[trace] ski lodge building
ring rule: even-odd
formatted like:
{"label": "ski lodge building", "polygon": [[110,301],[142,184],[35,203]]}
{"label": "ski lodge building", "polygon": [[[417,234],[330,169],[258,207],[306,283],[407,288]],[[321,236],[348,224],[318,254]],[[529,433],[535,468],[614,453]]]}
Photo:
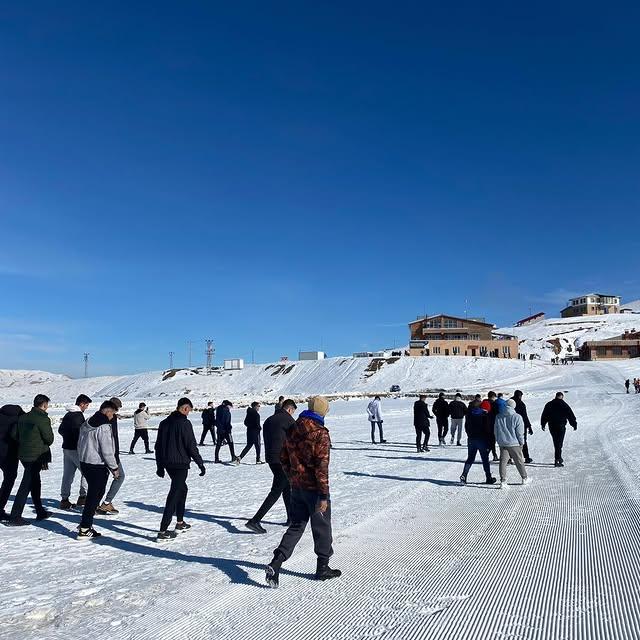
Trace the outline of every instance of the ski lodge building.
{"label": "ski lodge building", "polygon": [[597,341],[586,341],[580,348],[580,356],[581,360],[615,360],[635,358],[640,357],[640,332],[633,330],[626,331],[623,335],[608,339]]}
{"label": "ski lodge building", "polygon": [[430,316],[420,317],[409,324],[410,336],[409,352],[411,356],[452,355],[489,357],[502,358],[518,358],[518,339],[512,335],[493,335],[494,325],[487,323],[482,319],[470,319],[441,314]]}
{"label": "ski lodge building", "polygon": [[621,300],[620,296],[608,295],[596,293],[591,293],[569,300],[568,305],[561,312],[561,317],[566,318],[590,315],[601,315],[606,314],[619,313]]}

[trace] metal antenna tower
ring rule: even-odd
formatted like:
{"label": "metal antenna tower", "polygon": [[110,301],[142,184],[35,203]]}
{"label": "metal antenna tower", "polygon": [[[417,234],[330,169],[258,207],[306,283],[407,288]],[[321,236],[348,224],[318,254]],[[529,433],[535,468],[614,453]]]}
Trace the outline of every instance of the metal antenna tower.
{"label": "metal antenna tower", "polygon": [[84,366],[84,377],[86,378],[88,377],[88,373],[89,353],[85,352],[83,356]]}
{"label": "metal antenna tower", "polygon": [[207,375],[210,375],[212,369],[213,363],[213,357],[214,353],[213,340],[209,339],[205,339],[206,347],[206,371]]}
{"label": "metal antenna tower", "polygon": [[172,369],[173,369],[174,365],[174,353],[175,352],[171,351],[169,353],[169,368]]}

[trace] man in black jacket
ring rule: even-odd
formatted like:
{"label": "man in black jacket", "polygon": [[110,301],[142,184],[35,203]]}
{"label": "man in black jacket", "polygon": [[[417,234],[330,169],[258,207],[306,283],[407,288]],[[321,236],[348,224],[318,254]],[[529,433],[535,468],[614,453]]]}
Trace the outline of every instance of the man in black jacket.
{"label": "man in black jacket", "polygon": [[471,404],[467,412],[465,423],[465,428],[468,438],[468,455],[460,480],[463,484],[467,484],[467,476],[476,458],[477,453],[480,453],[487,484],[496,484],[496,478],[491,476],[489,457],[490,445],[491,439],[489,413],[491,407],[488,400],[481,402],[476,399]]}
{"label": "man in black jacket", "polygon": [[[429,411],[425,395],[420,395],[418,400],[414,404],[413,410],[414,412],[414,419],[413,421],[416,434],[416,447],[418,453],[430,451],[428,444],[430,436],[430,424],[429,419],[433,418]],[[422,441],[424,435],[424,443]]]}
{"label": "man in black jacket", "polygon": [[289,399],[282,402],[282,407],[265,421],[263,428],[263,432],[265,451],[265,461],[269,464],[273,477],[272,485],[268,495],[256,513],[244,526],[257,533],[267,533],[261,525],[261,521],[282,495],[287,515],[287,527],[290,520],[290,485],[281,463],[280,456],[287,431],[295,422],[293,416],[298,407],[293,400]]}
{"label": "man in black jacket", "polygon": [[231,414],[230,409],[233,405],[230,401],[224,400],[222,404],[217,408],[216,413],[217,441],[215,451],[215,463],[220,463],[219,454],[221,447],[225,444],[229,445],[231,456],[231,461],[235,464],[240,464],[240,458],[235,455],[234,443],[232,436],[232,431]]}
{"label": "man in black jacket", "polygon": [[522,417],[524,422],[524,444],[522,449],[525,463],[529,463],[534,462],[530,456],[527,439],[528,435],[533,435],[533,431],[531,423],[528,417],[526,405],[522,400],[523,392],[519,390],[516,390],[512,399],[515,401],[516,405],[515,409],[516,413]]}
{"label": "man in black jacket", "polygon": [[[160,423],[155,446],[155,453],[158,477],[164,478],[165,470],[171,479],[171,485],[166,501],[159,532],[157,536],[157,541],[169,540],[175,538],[177,531],[184,531],[192,527],[183,520],[188,489],[186,481],[192,459],[200,469],[200,476],[204,476],[206,471],[203,461],[198,449],[192,425],[188,418],[193,406],[189,398],[181,398],[178,402],[177,409]],[[175,513],[177,521],[174,532],[167,530]]]}
{"label": "man in black jacket", "polygon": [[442,445],[446,444],[446,438],[448,430],[449,405],[444,396],[444,393],[440,393],[437,400],[433,404],[432,410],[436,418],[438,432],[439,444]]}
{"label": "man in black jacket", "polygon": [[87,493],[87,483],[82,473],[79,456],[77,452],[80,429],[85,421],[84,413],[88,408],[92,401],[88,396],[81,394],[76,399],[75,406],[70,408],[61,421],[58,432],[63,438],[62,446],[63,452],[63,473],[61,485],[61,496],[60,509],[69,510],[76,506],[69,501],[73,481],[77,470],[81,473],[81,478],[77,506],[84,506]]}
{"label": "man in black jacket", "polygon": [[202,421],[203,429],[200,441],[200,446],[205,446],[205,438],[208,432],[210,433],[213,441],[212,445],[216,446],[216,439],[215,428],[216,426],[215,409],[212,402],[208,402],[208,406],[202,413]]}
{"label": "man in black jacket", "polygon": [[495,421],[498,414],[497,395],[494,391],[490,391],[485,402],[489,403],[491,408],[488,413],[488,424],[490,432],[490,447],[493,457],[493,461],[496,462],[499,460],[496,449],[495,428]]}
{"label": "man in black jacket", "polygon": [[260,402],[253,402],[250,407],[247,408],[247,413],[244,422],[247,432],[247,443],[240,455],[240,461],[254,446],[256,450],[256,464],[262,464],[260,457],[261,451],[260,435],[261,429],[259,409],[260,411]]}
{"label": "man in black jacket", "polygon": [[18,449],[18,445],[11,435],[11,431],[18,421],[19,417],[25,414],[22,408],[17,405],[4,405],[0,410],[0,468],[3,473],[3,480],[0,489],[0,521],[5,521],[9,519],[9,515],[4,510],[16,480],[19,466]]}
{"label": "man in black jacket", "polygon": [[464,418],[467,412],[467,406],[462,401],[462,397],[460,393],[457,393],[454,400],[449,405],[449,412],[451,419],[451,438],[450,443],[453,444],[455,439],[458,446],[461,446],[461,439],[463,430]]}
{"label": "man in black jacket", "polygon": [[564,467],[564,462],[562,456],[562,451],[567,422],[572,426],[574,430],[577,430],[577,420],[571,408],[564,400],[564,396],[562,392],[557,392],[555,398],[545,405],[541,418],[541,425],[543,432],[547,424],[553,440],[555,456],[555,467]]}

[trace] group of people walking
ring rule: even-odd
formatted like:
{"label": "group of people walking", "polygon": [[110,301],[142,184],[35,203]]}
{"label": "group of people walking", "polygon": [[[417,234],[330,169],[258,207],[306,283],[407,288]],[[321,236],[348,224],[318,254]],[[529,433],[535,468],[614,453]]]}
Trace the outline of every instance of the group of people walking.
{"label": "group of people walking", "polygon": [[630,392],[630,388],[631,384],[632,384],[634,389],[636,394],[640,394],[640,378],[634,378],[632,383],[631,383],[630,379],[626,379],[625,381],[625,385],[626,393],[629,394]]}

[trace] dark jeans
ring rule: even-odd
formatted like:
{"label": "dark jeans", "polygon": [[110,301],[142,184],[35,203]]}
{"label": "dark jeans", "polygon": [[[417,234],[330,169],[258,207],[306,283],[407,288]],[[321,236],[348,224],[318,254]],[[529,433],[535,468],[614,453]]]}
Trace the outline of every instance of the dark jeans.
{"label": "dark jeans", "polygon": [[[424,448],[428,447],[428,444],[430,436],[430,430],[428,426],[418,427],[420,426],[414,426],[416,434],[416,446],[419,453],[424,446]],[[424,443],[422,443],[422,437],[424,434]]]}
{"label": "dark jeans", "polygon": [[136,429],[135,434],[130,446],[130,451],[133,451],[138,440],[141,438],[145,446],[145,452],[150,452],[149,445],[149,437],[147,429]]}
{"label": "dark jeans", "polygon": [[377,424],[379,432],[380,441],[384,440],[383,433],[383,421],[370,421],[371,429],[371,439],[372,443],[375,443],[375,428],[376,424]]}
{"label": "dark jeans", "polygon": [[522,448],[523,454],[525,461],[529,459],[530,459],[529,448],[528,449],[527,436],[527,430],[525,427],[524,434],[524,444]]}
{"label": "dark jeans", "polygon": [[448,433],[448,419],[440,419],[437,421],[438,431],[438,435],[439,441],[445,439]]}
{"label": "dark jeans", "polygon": [[283,557],[283,561],[290,557],[303,534],[308,522],[310,521],[314,543],[314,550],[319,559],[328,560],[333,553],[332,544],[331,509],[330,501],[326,512],[322,514],[316,511],[318,496],[316,492],[295,488],[291,489],[291,524],[285,533],[277,549]]}
{"label": "dark jeans", "polygon": [[222,432],[222,433],[218,431],[217,437],[217,441],[215,451],[215,460],[218,461],[219,459],[219,453],[221,448],[224,444],[228,444],[229,446],[232,460],[236,458],[233,439],[231,433]]}
{"label": "dark jeans", "polygon": [[482,439],[470,438],[468,440],[468,456],[464,466],[463,474],[462,475],[466,477],[472,465],[475,461],[477,453],[480,453],[483,467],[487,479],[491,477],[491,473],[489,459],[489,455],[490,447],[488,442]]}
{"label": "dark jeans", "polygon": [[263,503],[254,516],[251,521],[256,522],[260,522],[282,495],[287,514],[287,519],[290,520],[290,511],[291,493],[289,481],[285,473],[281,464],[268,463],[273,475],[273,482],[269,493]]}
{"label": "dark jeans", "polygon": [[216,444],[215,425],[203,425],[203,429],[202,434],[200,440],[200,445],[203,445],[205,440],[207,433],[211,433],[212,443],[214,445]]}
{"label": "dark jeans", "polygon": [[549,426],[549,431],[552,437],[554,446],[555,458],[555,462],[563,462],[562,453],[563,444],[566,432],[566,427],[555,427]]}
{"label": "dark jeans", "polygon": [[25,506],[28,495],[31,494],[32,502],[38,514],[44,511],[41,501],[41,480],[40,476],[44,459],[42,456],[35,461],[31,462],[22,462],[24,469],[22,480],[14,500],[10,516],[13,519],[21,517]]}
{"label": "dark jeans", "polygon": [[0,511],[4,511],[6,505],[17,477],[18,467],[18,458],[16,457],[5,458],[0,467],[3,473],[3,480],[0,489]]}
{"label": "dark jeans", "polygon": [[171,480],[170,490],[167,497],[159,531],[166,531],[171,523],[174,513],[178,522],[183,521],[188,488],[186,481],[188,474],[188,469],[165,469]]}
{"label": "dark jeans", "polygon": [[81,462],[81,471],[87,482],[87,490],[86,501],[83,510],[80,527],[84,529],[92,528],[95,512],[105,492],[110,470],[104,465],[92,465]]}
{"label": "dark jeans", "polygon": [[260,435],[260,431],[252,429],[251,430],[247,429],[247,444],[242,451],[240,455],[241,460],[254,446],[256,450],[256,460],[260,461],[261,448]]}

